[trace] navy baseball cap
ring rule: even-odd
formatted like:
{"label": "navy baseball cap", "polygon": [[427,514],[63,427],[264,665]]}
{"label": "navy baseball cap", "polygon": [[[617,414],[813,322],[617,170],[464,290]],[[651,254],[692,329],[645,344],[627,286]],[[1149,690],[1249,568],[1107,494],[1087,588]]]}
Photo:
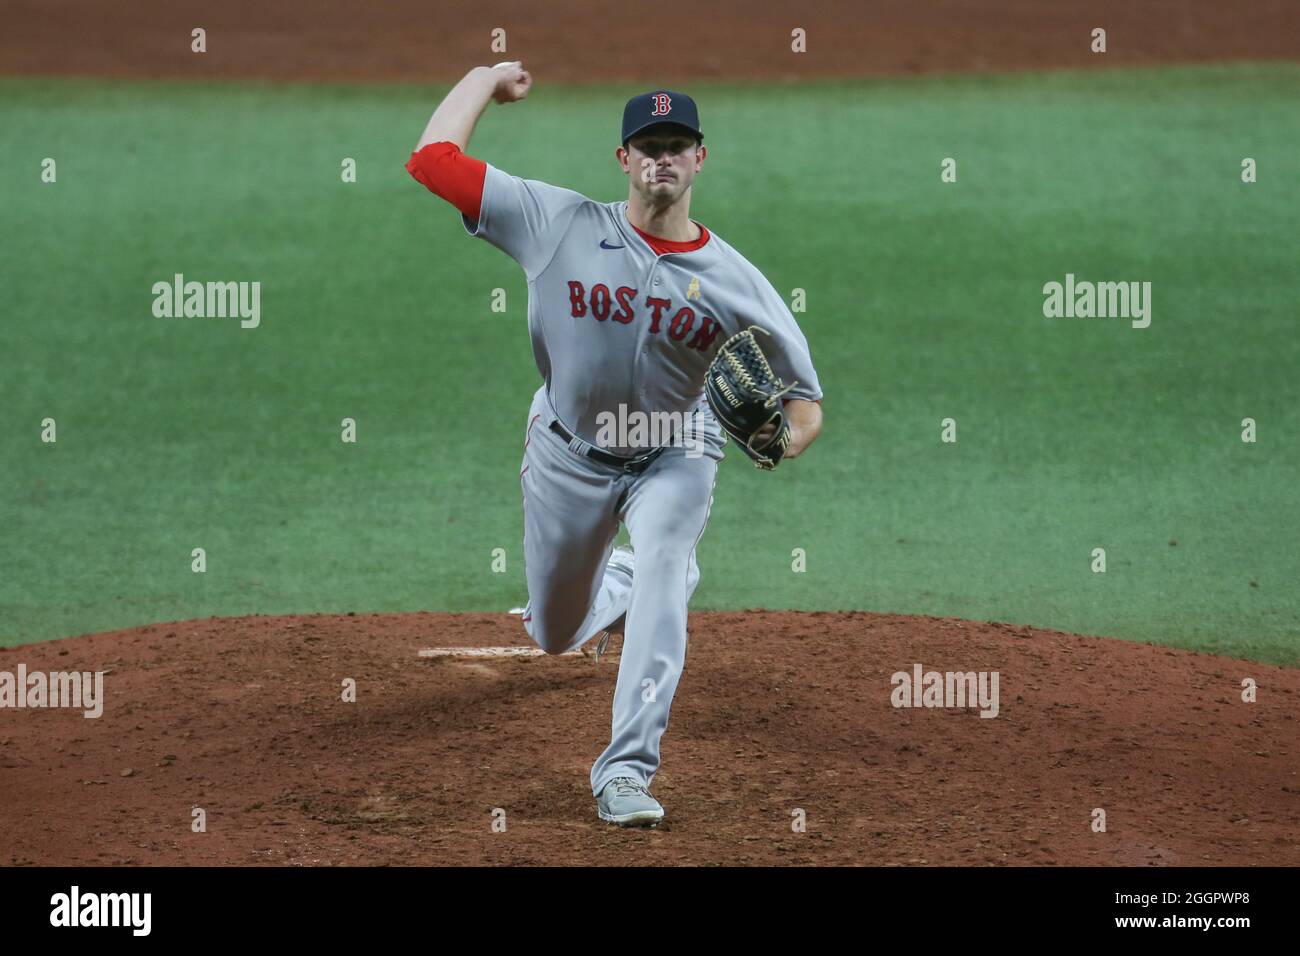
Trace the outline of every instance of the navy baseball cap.
{"label": "navy baseball cap", "polygon": [[627,102],[623,116],[621,143],[625,144],[634,135],[652,126],[669,123],[684,127],[695,135],[701,143],[704,136],[700,130],[697,107],[693,99],[686,94],[670,90],[658,90],[636,96]]}

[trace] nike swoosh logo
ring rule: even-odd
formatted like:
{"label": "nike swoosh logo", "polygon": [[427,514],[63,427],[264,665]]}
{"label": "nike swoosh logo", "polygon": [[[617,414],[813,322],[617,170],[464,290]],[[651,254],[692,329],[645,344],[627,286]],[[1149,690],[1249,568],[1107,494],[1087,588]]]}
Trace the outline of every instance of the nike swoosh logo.
{"label": "nike swoosh logo", "polygon": [[611,245],[607,243],[607,240],[602,239],[600,242],[600,248],[609,250],[625,248],[625,245],[621,244],[617,245]]}

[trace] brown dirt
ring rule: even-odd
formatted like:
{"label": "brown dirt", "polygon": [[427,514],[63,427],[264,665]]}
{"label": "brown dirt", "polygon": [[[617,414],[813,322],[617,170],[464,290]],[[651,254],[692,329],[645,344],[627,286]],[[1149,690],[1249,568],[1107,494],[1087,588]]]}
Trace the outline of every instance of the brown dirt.
{"label": "brown dirt", "polygon": [[[246,77],[339,82],[371,81],[444,82],[458,78],[472,65],[522,58],[542,82],[637,81],[675,85],[697,78],[762,80],[935,72],[996,72],[1026,69],[1089,68],[1156,63],[1300,58],[1300,6],[1290,0],[985,0],[763,0],[663,0],[654,4],[555,0],[385,0],[377,3],[358,0],[134,0],[122,4],[95,0],[9,0],[0,37],[0,73],[89,74],[112,76],[214,78]],[[190,52],[190,30],[205,27],[209,48],[202,56]],[[1108,30],[1108,52],[1090,53],[1090,32],[1099,26]],[[807,30],[807,53],[791,53],[791,29]],[[493,29],[506,29],[507,52],[497,53],[490,48]]]}
{"label": "brown dirt", "polygon": [[[210,619],[24,646],[0,652],[0,670],[107,670],[105,714],[94,720],[68,710],[0,710],[0,864],[172,864],[962,864],[1295,865],[1300,863],[1300,762],[1296,760],[1300,671],[1158,647],[1002,625],[860,613],[746,612],[693,615],[690,653],[663,750],[665,764],[654,786],[669,815],[656,832],[622,831],[596,820],[586,772],[606,741],[616,662],[575,657],[476,661],[419,659],[421,646],[527,645],[516,618],[433,614]],[[967,711],[892,708],[890,675],[916,662],[937,670],[998,670],[1002,712],[991,720]],[[1243,675],[1259,682],[1258,703],[1239,699]],[[189,830],[194,805],[208,813],[208,833]],[[1107,833],[1090,832],[1094,807],[1107,811]],[[357,680],[358,702],[341,702],[342,680]],[[492,810],[505,809],[507,832],[492,832]],[[806,811],[807,833],[793,833],[791,812]]]}

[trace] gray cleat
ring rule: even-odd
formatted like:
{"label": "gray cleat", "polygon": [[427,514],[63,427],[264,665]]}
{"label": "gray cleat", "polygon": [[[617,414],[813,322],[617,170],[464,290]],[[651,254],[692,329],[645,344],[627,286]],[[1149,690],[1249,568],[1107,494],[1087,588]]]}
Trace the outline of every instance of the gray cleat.
{"label": "gray cleat", "polygon": [[617,777],[608,782],[598,798],[598,815],[600,819],[625,827],[644,826],[653,827],[664,818],[664,809],[649,792],[648,788],[631,777]]}

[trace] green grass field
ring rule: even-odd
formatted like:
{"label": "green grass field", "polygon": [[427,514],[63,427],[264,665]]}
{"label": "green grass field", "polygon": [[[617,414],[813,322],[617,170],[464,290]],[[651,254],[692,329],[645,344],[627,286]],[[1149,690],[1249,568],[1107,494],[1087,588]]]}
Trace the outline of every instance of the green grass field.
{"label": "green grass field", "polygon": [[[868,609],[992,619],[1165,643],[1283,663],[1300,662],[1300,465],[1297,235],[1300,67],[1251,66],[761,87],[694,85],[710,150],[691,213],[746,254],[782,292],[808,290],[803,323],[826,391],[826,433],[807,457],[772,475],[758,474],[733,449],[719,479],[694,608]],[[0,80],[0,206],[4,212],[0,339],[0,645],[205,615],[392,610],[503,610],[524,600],[518,467],[528,399],[539,381],[526,339],[524,275],[504,254],[463,234],[456,213],[409,178],[402,165],[443,89],[125,84]],[[612,155],[627,87],[540,88],[524,104],[489,108],[470,151],[508,171],[570,187],[607,202],[627,195]],[[1136,331],[1125,320],[1045,319],[1041,286],[1070,272],[1082,279],[1153,282],[1152,326]],[[261,281],[261,327],[244,331],[234,319],[154,318],[151,285],[180,273],[191,279]],[[958,182],[940,183],[942,158],[958,160]],[[957,444],[940,442],[942,418],[957,419]],[[357,420],[357,444],[339,441],[342,418]],[[1258,183],[1239,180],[1245,156],[1258,160]],[[192,548],[206,548],[208,572],[190,572]],[[1091,573],[1092,548],[1106,548],[1108,572]],[[57,160],[57,183],[40,182],[42,158]],[[495,287],[507,289],[508,313],[489,311]],[[1257,443],[1240,441],[1242,418],[1258,421]],[[807,573],[791,573],[791,549],[806,549]],[[343,157],[357,160],[358,182],[340,181]],[[43,418],[57,420],[57,443],[40,442]],[[491,572],[492,549],[506,549],[508,573]]]}

